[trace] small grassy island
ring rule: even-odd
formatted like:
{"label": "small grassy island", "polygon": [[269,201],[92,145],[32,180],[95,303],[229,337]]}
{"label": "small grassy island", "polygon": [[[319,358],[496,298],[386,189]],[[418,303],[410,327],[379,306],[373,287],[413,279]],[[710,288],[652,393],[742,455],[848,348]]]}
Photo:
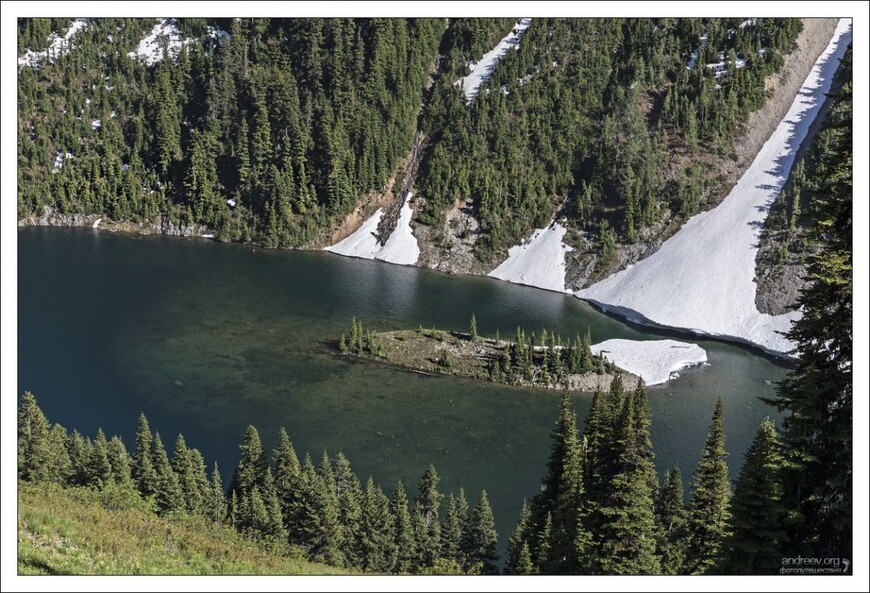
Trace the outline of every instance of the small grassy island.
{"label": "small grassy island", "polygon": [[376,332],[366,329],[361,321],[353,318],[349,332],[339,338],[337,346],[342,353],[397,366],[425,374],[459,376],[518,386],[591,391],[597,388],[608,389],[612,379],[619,374],[628,388],[634,388],[640,379],[603,358],[591,352],[591,336],[588,330],[584,337],[577,336],[572,340],[565,340],[557,334],[543,330],[539,337],[518,327],[512,340],[503,340],[497,332],[495,339],[478,335],[476,321],[473,315],[468,333],[431,328]]}

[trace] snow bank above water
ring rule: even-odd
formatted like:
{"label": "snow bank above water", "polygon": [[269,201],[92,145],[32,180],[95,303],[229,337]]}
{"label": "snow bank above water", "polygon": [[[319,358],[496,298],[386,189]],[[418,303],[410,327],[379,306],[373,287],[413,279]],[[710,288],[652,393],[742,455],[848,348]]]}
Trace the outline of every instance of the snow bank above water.
{"label": "snow bank above water", "polygon": [[625,370],[642,378],[647,386],[668,382],[674,372],[686,367],[706,363],[708,358],[705,351],[699,345],[671,340],[641,341],[618,339],[612,339],[590,346],[593,354],[603,354],[605,358]]}
{"label": "snow bank above water", "polygon": [[369,259],[374,259],[380,247],[377,238],[377,230],[383,211],[380,207],[375,213],[361,225],[359,229],[345,239],[334,245],[324,248],[327,251],[341,255]]}
{"label": "snow bank above water", "polygon": [[788,112],[737,184],[719,206],[692,218],[652,256],[576,294],[604,308],[645,317],[652,324],[732,338],[754,344],[774,353],[787,353],[793,346],[780,332],[785,332],[799,316],[798,311],[776,317],[760,313],[756,307],[755,261],[759,237],[771,204],[779,193],[792,167],[796,152],[816,116],[843,54],[852,37],[850,19],[842,19],[837,26],[833,38],[808,75]]}
{"label": "snow bank above water", "polygon": [[420,250],[412,228],[410,224],[413,214],[410,203],[413,193],[409,192],[400,212],[400,216],[396,227],[384,245],[375,256],[375,259],[402,265],[415,265],[420,257]]}
{"label": "snow bank above water", "polygon": [[49,37],[50,44],[46,50],[36,52],[29,50],[22,56],[18,57],[18,64],[19,68],[26,66],[37,68],[44,59],[53,62],[71,48],[73,37],[87,25],[87,19],[80,18],[73,21],[70,27],[62,37],[58,36],[56,33],[52,33]]}
{"label": "snow bank above water", "polygon": [[375,259],[391,263],[403,265],[415,265],[419,259],[420,251],[417,241],[410,224],[413,214],[410,203],[413,193],[409,192],[402,207],[396,227],[383,246],[378,242],[377,231],[383,212],[380,208],[351,235],[333,246],[326,247],[325,250],[341,255],[366,259]]}
{"label": "snow bank above water", "polygon": [[518,49],[520,40],[531,23],[532,18],[524,18],[515,24],[511,32],[501,40],[497,46],[488,52],[477,62],[469,63],[471,73],[453,83],[463,89],[467,100],[467,104],[471,104],[478,93],[480,87],[488,80],[497,64],[507,53],[510,48]]}
{"label": "snow bank above water", "polygon": [[564,245],[563,240],[567,229],[558,223],[553,223],[546,229],[538,229],[527,243],[510,248],[508,258],[487,276],[489,276],[514,283],[527,285],[559,292],[567,292],[565,285],[565,253],[572,250],[569,246]]}

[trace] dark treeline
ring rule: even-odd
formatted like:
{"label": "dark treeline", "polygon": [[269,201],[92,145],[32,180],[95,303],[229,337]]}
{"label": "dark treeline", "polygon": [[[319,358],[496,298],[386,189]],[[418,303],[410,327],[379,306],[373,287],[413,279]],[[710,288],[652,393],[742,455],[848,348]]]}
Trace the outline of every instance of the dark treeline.
{"label": "dark treeline", "polygon": [[[166,58],[150,67],[128,55],[155,24],[155,19],[93,19],[73,38],[74,48],[54,63],[20,69],[18,82],[19,146],[19,216],[40,213],[47,204],[64,213],[102,213],[116,220],[153,221],[159,215],[177,224],[201,223],[216,230],[220,239],[255,240],[270,246],[300,245],[354,206],[361,194],[382,189],[411,145],[426,83],[446,23],[435,19],[179,19],[182,40],[190,38],[176,59]],[[19,20],[19,45],[30,47],[50,23],[37,19]],[[213,25],[231,34],[217,38],[209,32]],[[58,167],[54,159],[70,154]]]}
{"label": "dark treeline", "polygon": [[432,465],[424,471],[416,493],[407,493],[400,481],[388,496],[369,476],[364,486],[352,469],[349,460],[340,452],[331,457],[324,451],[317,465],[308,454],[300,461],[284,428],[280,429],[278,445],[268,457],[256,428],[248,426],[240,446],[240,459],[226,489],[216,463],[208,474],[203,456],[179,434],[170,457],[158,431],[153,433],[144,414],[139,418],[134,452],[130,454],[118,436],[107,439],[101,428],[93,439],[49,422],[29,392],[22,397],[18,419],[18,475],[21,480],[56,483],[66,487],[87,487],[108,491],[117,511],[125,507],[117,501],[142,498],[159,515],[194,515],[230,525],[243,534],[279,551],[302,550],[309,560],[376,573],[425,574],[497,574],[497,536],[493,513],[485,490],[472,508],[462,488],[446,497],[438,488],[440,477]]}
{"label": "dark treeline", "polygon": [[[764,79],[783,64],[782,54],[790,51],[802,26],[798,19],[758,19],[741,26],[743,19],[562,19],[534,18],[517,51],[509,52],[469,108],[450,71],[438,77],[423,119],[432,147],[422,162],[417,186],[427,202],[420,220],[433,224],[439,220],[441,209],[457,200],[472,199],[483,231],[475,249],[483,260],[522,240],[533,227],[545,227],[559,207],[580,228],[594,232],[605,266],[616,240],[632,242],[640,238],[643,229],[671,215],[688,216],[696,212],[716,183],[714,160],[730,154],[733,143],[749,113],[761,107],[765,98]],[[722,63],[722,72],[706,65]],[[688,68],[694,52],[698,52],[692,68]]]}

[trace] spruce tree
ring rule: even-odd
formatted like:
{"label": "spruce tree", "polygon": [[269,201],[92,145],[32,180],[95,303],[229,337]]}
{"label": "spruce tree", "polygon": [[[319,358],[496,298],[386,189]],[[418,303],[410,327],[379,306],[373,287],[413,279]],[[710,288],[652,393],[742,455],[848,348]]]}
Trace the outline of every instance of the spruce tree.
{"label": "spruce tree", "polygon": [[447,495],[445,506],[445,517],[441,527],[441,547],[440,554],[442,558],[455,561],[461,566],[463,563],[463,558],[461,552],[461,548],[463,532],[463,526],[456,507],[456,500],[452,492]]}
{"label": "spruce tree", "polygon": [[497,533],[495,527],[495,522],[485,489],[482,490],[478,504],[473,509],[468,528],[470,544],[468,552],[468,563],[472,566],[480,564],[482,574],[498,574],[498,569],[496,563],[498,559],[497,544]]}
{"label": "spruce tree", "polygon": [[788,554],[821,557],[852,557],[853,533],[853,442],[853,182],[851,50],[847,50],[840,68],[845,83],[833,102],[827,121],[818,135],[817,148],[813,149],[811,195],[808,213],[813,221],[809,236],[819,248],[809,256],[806,277],[810,282],[801,292],[798,302],[803,315],[793,325],[786,337],[796,345],[797,368],[779,384],[774,405],[787,413],[783,421],[782,439],[786,458],[783,501],[790,512]]}
{"label": "spruce tree", "polygon": [[412,568],[417,555],[412,522],[408,507],[408,500],[402,482],[398,481],[390,501],[390,510],[394,518],[396,559],[392,571],[401,574],[408,573]]}
{"label": "spruce tree", "polygon": [[227,504],[226,495],[223,488],[222,478],[216,461],[213,468],[210,492],[210,502],[209,507],[210,511],[209,515],[212,520],[217,523],[221,523],[225,521],[227,517]]}
{"label": "spruce tree", "polygon": [[49,442],[50,460],[49,466],[50,470],[49,478],[52,482],[63,485],[67,485],[73,472],[68,447],[68,435],[66,429],[62,426],[58,424],[54,424],[50,429],[48,438]]}
{"label": "spruce tree", "polygon": [[[534,568],[531,564],[531,554],[529,544],[530,528],[531,517],[528,503],[524,499],[518,523],[508,540],[506,555],[505,574],[533,574]],[[528,572],[521,557],[523,548],[528,556],[529,567]]]}
{"label": "spruce tree", "polygon": [[538,526],[542,525],[546,517],[550,517],[552,533],[549,543],[548,564],[538,566],[545,573],[573,574],[580,571],[580,557],[586,555],[586,528],[581,517],[585,510],[583,506],[583,469],[581,465],[581,453],[576,424],[576,418],[568,390],[563,393],[558,419],[552,434],[547,475],[542,482],[541,491],[532,501],[532,516]]}
{"label": "spruce tree", "polygon": [[477,340],[479,336],[478,335],[476,318],[474,314],[472,314],[469,331],[470,332],[470,336],[473,341]]}
{"label": "spruce tree", "polygon": [[118,484],[124,484],[130,482],[131,478],[130,473],[130,459],[122,440],[117,436],[113,436],[108,444],[107,451],[107,456],[111,469],[111,479]]}
{"label": "spruce tree", "polygon": [[70,485],[83,486],[88,485],[90,477],[88,470],[88,462],[90,455],[90,450],[92,446],[89,441],[82,436],[78,431],[74,429],[68,440],[67,446],[71,469],[69,481]]}
{"label": "spruce tree", "polygon": [[645,407],[636,400],[644,396],[641,388],[624,398],[621,412],[613,436],[613,477],[606,486],[597,512],[600,518],[596,535],[598,545],[594,564],[596,572],[607,574],[654,574],[659,572],[659,562],[655,554],[656,538],[653,504],[654,488],[650,475],[654,475],[650,452],[645,450],[649,439],[646,429],[646,423],[637,421],[636,411]]}
{"label": "spruce tree", "polygon": [[153,438],[148,421],[144,413],[140,413],[136,436],[136,449],[133,458],[133,462],[131,470],[132,477],[139,492],[146,497],[155,493],[157,489],[157,474],[154,467],[152,454]]}
{"label": "spruce tree", "polygon": [[343,533],[342,549],[348,566],[361,566],[361,557],[360,524],[362,511],[363,495],[362,489],[358,478],[352,470],[349,462],[342,452],[336,454],[334,473],[336,496],[338,501],[339,519]]}
{"label": "spruce tree", "polygon": [[297,518],[294,514],[299,505],[299,498],[301,494],[301,467],[296,453],[284,427],[279,429],[279,446],[272,452],[275,465],[275,481],[276,491],[281,507],[285,527],[288,531],[291,541],[298,541],[295,532]]}
{"label": "spruce tree", "polygon": [[157,482],[155,494],[155,503],[158,513],[163,514],[184,509],[184,503],[183,494],[176,475],[172,468],[158,431],[153,437],[152,461],[157,477]]}
{"label": "spruce tree", "polygon": [[359,530],[359,566],[367,572],[386,573],[391,571],[396,562],[396,544],[395,521],[389,507],[389,501],[381,489],[374,484],[370,476],[367,482],[363,496]]}
{"label": "spruce tree", "polygon": [[786,539],[784,528],[784,509],[782,503],[782,473],[784,466],[783,455],[773,422],[767,417],[762,422],[758,432],[746,455],[731,503],[731,524],[732,532],[725,545],[725,556],[720,565],[721,571],[731,574],[774,574],[780,568],[783,555],[782,549]]}
{"label": "spruce tree", "polygon": [[100,488],[109,483],[112,477],[112,467],[109,462],[108,453],[108,443],[102,428],[98,429],[96,437],[91,448],[87,463],[88,484]]}
{"label": "spruce tree", "polygon": [[47,481],[50,476],[50,462],[51,454],[49,446],[49,435],[50,427],[46,418],[36,402],[35,396],[29,392],[25,392],[22,397],[18,413],[18,475],[20,479],[34,481]]}
{"label": "spruce tree", "polygon": [[425,471],[421,478],[415,503],[415,512],[422,516],[423,526],[423,531],[417,533],[418,553],[423,566],[433,566],[436,559],[439,555],[440,543],[440,531],[439,508],[443,496],[437,489],[440,477],[432,464]]}
{"label": "spruce tree", "polygon": [[230,483],[230,490],[240,494],[248,492],[256,485],[263,486],[267,466],[266,455],[257,429],[250,424],[246,429],[240,449],[240,459]]}
{"label": "spruce tree", "polygon": [[688,574],[703,574],[711,570],[720,559],[724,540],[728,537],[731,514],[729,508],[731,495],[726,458],[723,402],[721,396],[717,401],[709,434],[706,439],[702,455],[694,474],[693,491],[688,524],[688,536],[685,567]]}
{"label": "spruce tree", "polygon": [[682,476],[679,468],[674,468],[666,474],[664,482],[658,493],[656,500],[656,518],[658,526],[658,535],[657,552],[660,558],[661,572],[667,575],[676,575],[682,573],[685,556],[687,512],[685,506]]}

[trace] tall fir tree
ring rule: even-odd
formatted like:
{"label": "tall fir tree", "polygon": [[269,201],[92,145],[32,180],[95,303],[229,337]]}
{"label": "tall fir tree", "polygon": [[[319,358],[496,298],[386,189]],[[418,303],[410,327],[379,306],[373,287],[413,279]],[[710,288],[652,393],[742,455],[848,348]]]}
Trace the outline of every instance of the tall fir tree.
{"label": "tall fir tree", "polygon": [[720,564],[720,571],[731,574],[775,574],[781,566],[786,535],[784,529],[785,510],[782,501],[782,474],[784,467],[783,455],[774,423],[767,417],[762,422],[753,442],[746,455],[731,503],[731,524],[732,532],[724,548],[724,557]]}
{"label": "tall fir tree", "polygon": [[783,500],[791,515],[788,528],[788,553],[820,557],[852,557],[853,530],[852,526],[853,338],[853,183],[851,50],[848,50],[838,73],[846,82],[833,101],[828,119],[818,135],[809,212],[814,222],[809,235],[820,248],[809,256],[806,277],[810,282],[801,292],[798,303],[803,315],[793,325],[786,337],[796,345],[793,354],[797,356],[797,369],[779,384],[774,404],[788,413],[783,420],[783,443],[786,455]]}
{"label": "tall fir tree", "polygon": [[35,396],[29,392],[24,392],[18,410],[18,475],[20,479],[34,481],[47,481],[50,476],[50,459],[49,438],[50,424],[37,404]]}
{"label": "tall fir tree", "polygon": [[136,436],[136,446],[131,471],[132,477],[139,492],[146,497],[155,493],[157,489],[157,474],[154,468],[152,450],[153,446],[153,438],[148,421],[144,413],[140,413],[138,421]]}
{"label": "tall fir tree", "polygon": [[412,521],[408,506],[408,500],[403,484],[398,481],[390,500],[390,509],[394,518],[396,559],[392,571],[402,574],[410,572],[417,556],[416,545],[414,537]]}
{"label": "tall fir tree", "polygon": [[498,574],[498,568],[496,564],[498,558],[498,552],[497,535],[493,513],[485,490],[483,490],[478,501],[473,510],[468,525],[469,537],[468,562],[471,566],[480,565],[482,574]]}
{"label": "tall fir tree", "polygon": [[684,500],[684,490],[681,472],[679,468],[674,468],[666,474],[663,485],[659,490],[656,500],[656,518],[658,526],[658,536],[657,553],[660,558],[661,570],[662,574],[675,575],[682,573],[685,556],[687,511]]}
{"label": "tall fir tree", "polygon": [[724,406],[721,396],[717,401],[709,433],[706,439],[702,455],[694,473],[693,490],[688,525],[688,535],[685,570],[690,574],[703,574],[713,569],[721,556],[724,541],[729,535],[731,493],[726,460],[724,414]]}
{"label": "tall fir tree", "polygon": [[[519,520],[507,543],[505,570],[505,574],[527,575],[534,573],[534,567],[531,562],[531,553],[529,543],[531,515],[528,503],[524,499]],[[528,566],[526,566],[526,560],[522,557],[524,549],[528,557]]]}
{"label": "tall fir tree", "polygon": [[639,385],[635,391],[623,396],[622,409],[613,436],[613,477],[607,486],[598,510],[601,520],[598,527],[596,557],[594,563],[595,571],[605,574],[656,574],[660,570],[658,558],[655,554],[656,539],[653,503],[655,474],[651,458],[651,446],[647,430],[648,420],[639,419],[636,413],[645,409],[643,388]]}
{"label": "tall fir tree", "polygon": [[157,477],[157,483],[155,493],[155,504],[159,513],[164,514],[184,509],[184,500],[177,476],[173,470],[158,431],[154,433],[152,452],[152,461]]}
{"label": "tall fir tree", "polygon": [[440,478],[434,466],[430,465],[424,472],[421,478],[415,503],[415,512],[422,516],[422,530],[417,532],[418,556],[423,566],[433,566],[440,553],[440,521],[439,514],[440,504],[443,496],[437,489]]}
{"label": "tall fir tree", "polygon": [[386,573],[391,571],[396,562],[396,544],[395,521],[389,507],[389,500],[380,488],[375,485],[371,477],[368,478],[363,495],[358,538],[358,550],[359,558],[357,565],[367,572]]}

